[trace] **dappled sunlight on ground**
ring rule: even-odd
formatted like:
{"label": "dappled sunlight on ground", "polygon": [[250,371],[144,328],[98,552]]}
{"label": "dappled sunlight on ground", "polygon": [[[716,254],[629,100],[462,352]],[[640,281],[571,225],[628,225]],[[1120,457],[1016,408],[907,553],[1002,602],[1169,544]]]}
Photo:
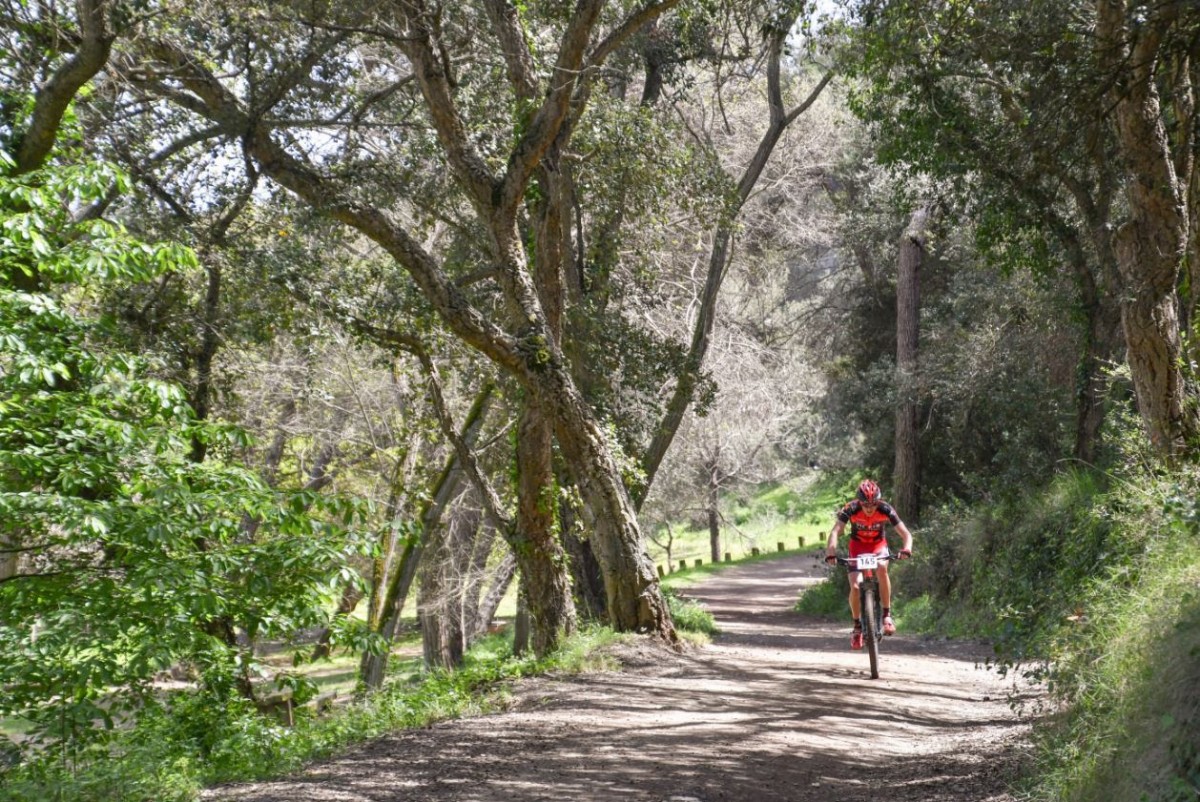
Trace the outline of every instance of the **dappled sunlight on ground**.
{"label": "dappled sunlight on ground", "polygon": [[672,797],[739,802],[766,800],[867,800],[885,794],[891,800],[1010,800],[1005,783],[1014,774],[1027,725],[1007,705],[1005,682],[977,665],[988,653],[976,644],[954,644],[899,635],[884,641],[880,679],[870,681],[865,653],[849,651],[849,625],[803,619],[791,609],[800,585],[824,577],[823,566],[809,554],[729,569],[687,592],[712,610],[723,633],[708,647],[681,655],[641,645],[629,671],[527,681],[517,688],[515,708],[502,714],[446,723],[373,741],[290,780],[211,791],[209,799],[273,802],[298,799],[345,802],[398,802],[402,800],[667,800]]}

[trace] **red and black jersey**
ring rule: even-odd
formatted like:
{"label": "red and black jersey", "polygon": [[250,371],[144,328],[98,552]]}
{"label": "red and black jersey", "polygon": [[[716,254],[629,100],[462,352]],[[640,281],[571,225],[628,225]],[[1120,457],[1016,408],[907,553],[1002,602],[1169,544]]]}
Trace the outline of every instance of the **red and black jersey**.
{"label": "red and black jersey", "polygon": [[837,514],[838,521],[851,524],[850,540],[861,544],[873,546],[882,542],[885,536],[885,527],[898,525],[900,520],[894,509],[887,503],[880,501],[877,507],[871,514],[864,510],[860,501],[855,500],[846,504]]}

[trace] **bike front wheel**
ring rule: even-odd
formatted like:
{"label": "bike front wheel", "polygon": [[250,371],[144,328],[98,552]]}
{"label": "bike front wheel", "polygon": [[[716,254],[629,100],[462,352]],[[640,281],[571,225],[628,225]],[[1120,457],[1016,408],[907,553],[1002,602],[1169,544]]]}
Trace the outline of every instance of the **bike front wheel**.
{"label": "bike front wheel", "polygon": [[878,678],[879,648],[880,632],[879,627],[880,623],[877,614],[877,600],[875,594],[869,591],[863,593],[862,617],[863,631],[863,636],[870,662],[870,675],[872,679]]}

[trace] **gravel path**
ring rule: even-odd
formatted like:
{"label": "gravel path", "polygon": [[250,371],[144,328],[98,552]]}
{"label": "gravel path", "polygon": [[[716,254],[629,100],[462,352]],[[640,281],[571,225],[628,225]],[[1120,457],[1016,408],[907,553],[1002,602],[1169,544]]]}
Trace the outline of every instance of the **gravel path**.
{"label": "gravel path", "polygon": [[807,554],[743,566],[721,572],[688,592],[712,611],[723,633],[709,646],[680,656],[643,644],[622,650],[624,671],[528,681],[517,686],[513,708],[505,713],[448,722],[379,739],[283,781],[211,789],[205,798],[225,802],[278,802],[297,800],[335,802],[529,802],[537,800],[649,800],[655,802],[855,802],[873,800],[896,802],[1014,802],[1008,788],[1024,760],[1029,722],[1010,709],[1006,682],[975,664],[987,654],[977,645],[928,640],[901,633],[884,641],[880,680],[870,680],[865,653],[849,651],[849,626],[803,618],[791,610],[798,587],[824,576],[823,565]]}

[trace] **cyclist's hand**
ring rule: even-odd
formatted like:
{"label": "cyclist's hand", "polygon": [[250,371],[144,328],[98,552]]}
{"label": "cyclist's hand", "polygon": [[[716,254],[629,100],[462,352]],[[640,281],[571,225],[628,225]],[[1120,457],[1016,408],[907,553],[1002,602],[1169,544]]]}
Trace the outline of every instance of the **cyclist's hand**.
{"label": "cyclist's hand", "polygon": [[836,553],[827,553],[825,559],[826,563],[831,564],[835,563],[837,559]]}
{"label": "cyclist's hand", "polygon": [[912,556],[912,552],[911,549],[902,549],[899,553],[900,559],[906,559]]}

